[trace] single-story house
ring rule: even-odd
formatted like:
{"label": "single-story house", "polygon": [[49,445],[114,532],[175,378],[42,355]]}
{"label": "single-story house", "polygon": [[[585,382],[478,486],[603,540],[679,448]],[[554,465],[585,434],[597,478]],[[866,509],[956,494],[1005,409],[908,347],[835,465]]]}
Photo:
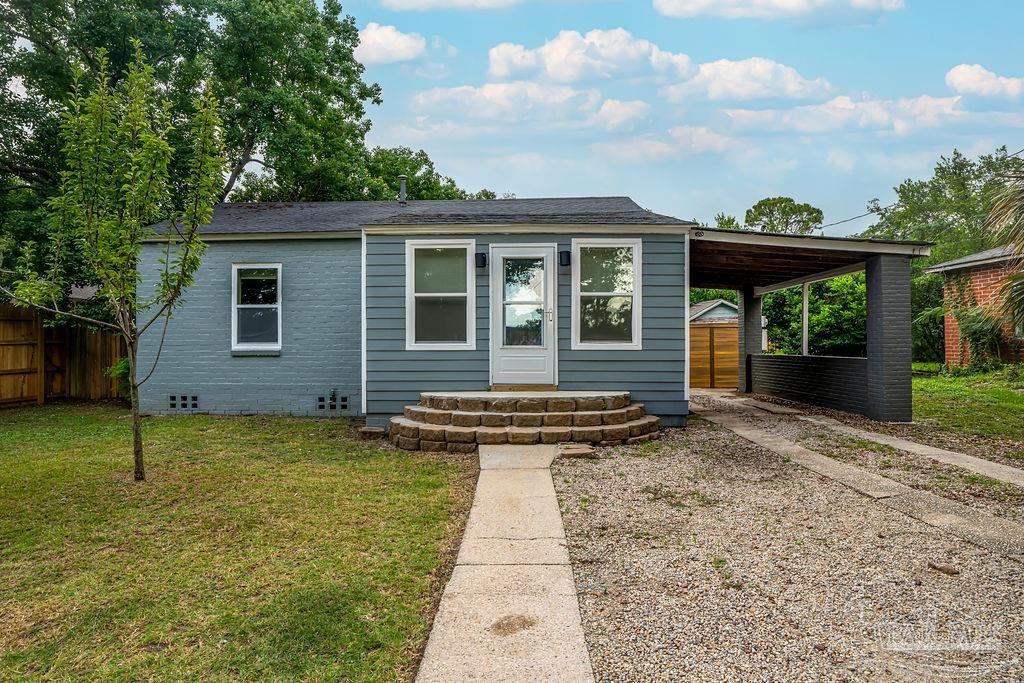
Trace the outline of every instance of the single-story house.
{"label": "single-story house", "polygon": [[[959,306],[987,308],[991,310],[998,309],[1000,302],[1000,291],[1006,279],[1014,270],[1014,256],[1011,247],[1002,246],[941,263],[928,268],[925,272],[941,274],[944,280],[944,298],[946,309],[944,322],[945,362],[951,366],[962,366],[970,364],[970,353],[966,344],[962,343],[954,310]],[[1009,344],[1000,351],[1004,360],[1019,360],[1018,351]],[[1014,328],[1007,323],[1006,332],[1008,338],[1024,339],[1024,330]]]}
{"label": "single-story house", "polygon": [[[194,412],[364,416],[370,426],[384,426],[411,406],[475,407],[513,400],[500,391],[533,389],[526,411],[544,410],[544,400],[585,409],[603,397],[620,410],[623,396],[666,425],[685,425],[690,387],[689,287],[733,288],[739,291],[739,388],[794,397],[858,411],[885,420],[910,420],[910,258],[929,253],[928,244],[722,231],[645,210],[626,196],[495,200],[219,204],[201,234],[209,247],[184,303],[169,322],[157,368],[140,393],[142,408],[149,413]],[[869,312],[868,357],[851,359],[775,357],[762,354],[760,296],[773,288],[866,268]],[[164,251],[156,240],[143,247],[141,291],[152,290]],[[157,358],[161,334],[147,334],[139,350],[144,369]],[[415,414],[451,425],[451,415]]]}
{"label": "single-story house", "polygon": [[738,381],[739,366],[738,359],[739,337],[738,306],[724,299],[714,299],[690,305],[689,315],[691,380],[691,388],[736,389]]}

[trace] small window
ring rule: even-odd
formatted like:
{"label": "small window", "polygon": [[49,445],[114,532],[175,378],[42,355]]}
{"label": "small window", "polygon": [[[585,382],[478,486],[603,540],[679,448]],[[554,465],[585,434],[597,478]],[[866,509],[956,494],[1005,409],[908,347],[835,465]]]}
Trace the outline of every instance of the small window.
{"label": "small window", "polygon": [[475,243],[471,240],[423,240],[407,242],[406,265],[406,281],[407,307],[406,311],[407,349],[459,350],[475,348],[474,287],[473,255]]}
{"label": "small window", "polygon": [[232,309],[232,350],[281,350],[281,264],[233,264]]}
{"label": "small window", "polygon": [[573,241],[573,300],[572,341],[574,349],[641,350],[641,240],[582,239]]}

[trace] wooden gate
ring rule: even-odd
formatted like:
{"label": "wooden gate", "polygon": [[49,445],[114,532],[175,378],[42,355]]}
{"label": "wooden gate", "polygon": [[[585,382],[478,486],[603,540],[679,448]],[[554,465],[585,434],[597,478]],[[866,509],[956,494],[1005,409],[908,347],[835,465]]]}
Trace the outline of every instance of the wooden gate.
{"label": "wooden gate", "polygon": [[691,323],[690,328],[691,339],[690,344],[690,382],[692,388],[736,388],[738,384],[738,323],[718,324],[705,324]]}
{"label": "wooden gate", "polygon": [[76,327],[45,328],[42,318],[31,309],[9,305],[0,305],[0,405],[30,402],[42,403],[54,398],[110,399],[118,396],[116,381],[106,376],[106,370],[125,355],[124,345],[119,336],[105,331],[92,331]]}

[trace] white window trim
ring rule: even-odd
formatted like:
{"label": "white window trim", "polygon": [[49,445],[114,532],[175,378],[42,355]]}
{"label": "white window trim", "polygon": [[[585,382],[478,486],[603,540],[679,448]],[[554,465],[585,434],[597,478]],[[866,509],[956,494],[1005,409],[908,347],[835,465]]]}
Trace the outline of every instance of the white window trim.
{"label": "white window trim", "polygon": [[[642,350],[642,239],[594,238],[572,239],[572,272],[571,349],[576,350]],[[632,292],[600,293],[605,294],[631,295],[633,299],[633,310],[632,325],[633,339],[630,343],[614,342],[580,342],[580,300],[581,294],[580,261],[580,250],[585,247],[631,247],[633,251],[634,287]]]}
{"label": "white window trim", "polygon": [[[283,292],[282,263],[233,263],[231,274],[232,279],[231,294],[231,351],[278,351],[282,349]],[[277,343],[251,343],[239,344],[237,338],[237,313],[239,308],[270,308],[272,305],[248,305],[238,304],[238,270],[243,269],[275,269],[277,274]]]}
{"label": "white window trim", "polygon": [[[475,239],[439,239],[435,240],[406,240],[405,275],[406,303],[406,350],[462,351],[476,349],[476,333],[475,252]],[[419,342],[415,341],[415,251],[420,248],[464,248],[467,254],[466,263],[466,309],[467,341],[463,343],[441,343]],[[463,296],[462,292],[448,294],[440,293],[429,293],[420,296]]]}

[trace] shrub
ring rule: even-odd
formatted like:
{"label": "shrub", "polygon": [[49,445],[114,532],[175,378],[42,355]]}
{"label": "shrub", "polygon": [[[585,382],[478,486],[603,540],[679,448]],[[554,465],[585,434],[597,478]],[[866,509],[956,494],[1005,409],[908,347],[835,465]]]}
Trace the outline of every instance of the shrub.
{"label": "shrub", "polygon": [[954,314],[957,321],[962,342],[966,344],[970,355],[970,363],[972,367],[999,365],[999,350],[1006,340],[1004,328],[1004,321],[980,307],[958,309]]}

